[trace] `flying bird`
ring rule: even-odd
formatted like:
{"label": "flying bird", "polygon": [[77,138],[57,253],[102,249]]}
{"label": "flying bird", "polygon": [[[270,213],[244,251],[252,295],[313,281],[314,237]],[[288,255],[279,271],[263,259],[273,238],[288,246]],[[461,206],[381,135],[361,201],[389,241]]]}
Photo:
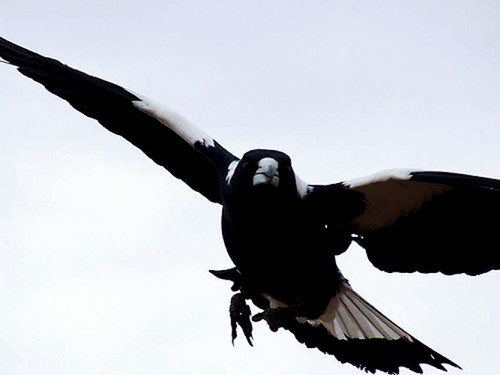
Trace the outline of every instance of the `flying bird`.
{"label": "flying bird", "polygon": [[[291,158],[279,150],[253,149],[238,157],[193,124],[172,110],[130,90],[80,71],[0,38],[0,57],[24,75],[43,85],[47,90],[63,99],[81,113],[96,120],[109,131],[121,136],[141,150],[151,159],[210,201],[221,206],[221,228],[226,249],[233,264],[226,270],[210,271],[217,277],[232,281],[233,296],[229,305],[232,339],[240,329],[251,345],[253,322],[265,321],[272,331],[283,329],[290,331],[299,342],[333,356],[343,363],[349,363],[365,371],[398,374],[401,367],[421,374],[423,363],[445,371],[445,365],[460,368],[457,364],[424,344],[380,312],[353,289],[337,267],[336,258],[355,243],[365,249],[369,260],[377,269],[389,272],[410,272],[477,275],[500,268],[500,253],[494,236],[500,225],[500,180],[447,172],[415,170],[388,170],[354,180],[338,182],[327,185],[310,184],[302,180],[293,169]],[[260,309],[253,317],[247,300]]]}

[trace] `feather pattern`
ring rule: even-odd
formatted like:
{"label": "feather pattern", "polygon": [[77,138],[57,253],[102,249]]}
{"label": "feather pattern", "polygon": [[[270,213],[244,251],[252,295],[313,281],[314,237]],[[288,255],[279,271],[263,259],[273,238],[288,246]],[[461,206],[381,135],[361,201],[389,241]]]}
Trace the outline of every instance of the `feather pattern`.
{"label": "feather pattern", "polygon": [[[316,348],[325,353],[333,355],[342,363],[349,363],[367,372],[374,373],[378,370],[390,374],[399,374],[400,367],[405,367],[417,373],[423,373],[422,364],[428,364],[446,372],[445,364],[460,368],[457,364],[425,345],[389,319],[352,289],[348,282],[344,279],[341,283],[340,289],[330,300],[323,313],[317,319],[293,318],[284,323],[283,327],[294,334],[297,340],[310,348]],[[287,305],[266,295],[271,307],[286,307]]]}
{"label": "feather pattern", "polygon": [[306,321],[313,326],[323,325],[330,334],[338,339],[369,339],[378,338],[390,340],[396,340],[402,338],[412,342],[411,336],[386,317],[353,290],[347,282],[344,282],[337,295],[333,297],[325,311],[319,318]]}
{"label": "feather pattern", "polygon": [[[377,339],[395,340],[402,339],[412,342],[412,336],[398,326],[369,303],[351,288],[347,281],[343,281],[339,291],[334,297],[333,296],[322,315],[315,319],[309,319],[302,317],[298,317],[297,321],[301,323],[307,323],[314,327],[323,326],[328,332],[332,336],[340,340],[355,339]],[[267,295],[263,295],[270,301],[270,307],[274,308],[281,307],[287,307],[287,305]]]}

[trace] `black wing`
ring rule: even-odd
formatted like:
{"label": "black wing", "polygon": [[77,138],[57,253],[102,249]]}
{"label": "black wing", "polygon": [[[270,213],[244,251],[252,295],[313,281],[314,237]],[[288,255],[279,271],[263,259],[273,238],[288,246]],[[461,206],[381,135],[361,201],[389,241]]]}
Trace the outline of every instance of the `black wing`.
{"label": "black wing", "polygon": [[237,158],[200,130],[170,109],[161,107],[150,101],[119,86],[74,69],[56,60],[42,56],[10,42],[0,37],[0,57],[16,67],[22,74],[42,84],[47,90],[65,100],[78,111],[97,120],[108,130],[123,137],[140,149],[155,162],[164,167],[173,175],[182,180],[193,189],[199,192],[211,201],[220,203],[219,182],[224,176],[229,163]]}
{"label": "black wing", "polygon": [[[366,250],[369,260],[379,269],[390,272],[441,272],[445,274],[467,273],[472,276],[500,268],[500,243],[496,236],[500,226],[500,180],[453,173],[420,171],[393,170],[334,185],[318,187],[318,192],[328,197],[328,190],[333,195],[338,195],[339,186],[343,186],[345,191],[359,194],[351,196],[354,200],[358,199],[358,203],[353,205],[355,217],[343,221],[343,225],[354,235],[354,239]],[[310,192],[311,197],[315,195],[314,188]]]}

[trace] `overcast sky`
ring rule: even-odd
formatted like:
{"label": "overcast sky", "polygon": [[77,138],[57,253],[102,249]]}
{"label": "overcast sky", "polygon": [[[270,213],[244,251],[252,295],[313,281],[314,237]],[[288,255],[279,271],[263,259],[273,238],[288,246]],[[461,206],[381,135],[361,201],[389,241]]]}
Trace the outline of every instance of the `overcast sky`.
{"label": "overcast sky", "polygon": [[[0,36],[145,95],[176,109],[238,156],[250,148],[267,147],[290,153],[299,176],[310,183],[332,183],[396,167],[452,171],[500,178],[500,1],[366,1],[99,1],[28,0],[0,2]],[[0,374],[19,375],[300,374],[361,374],[359,370],[297,343],[289,332],[271,333],[263,323],[255,326],[255,347],[251,349],[241,337],[232,348],[228,312],[230,285],[211,276],[206,270],[232,266],[223,246],[219,226],[220,209],[182,184],[123,139],[107,131],[7,65],[0,65],[0,296]],[[461,365],[465,371],[450,370],[451,374],[500,374],[500,273],[496,271],[479,277],[384,273],[371,266],[362,250],[354,245],[338,262],[353,287],[385,314],[429,346]],[[427,367],[426,374],[442,373]]]}

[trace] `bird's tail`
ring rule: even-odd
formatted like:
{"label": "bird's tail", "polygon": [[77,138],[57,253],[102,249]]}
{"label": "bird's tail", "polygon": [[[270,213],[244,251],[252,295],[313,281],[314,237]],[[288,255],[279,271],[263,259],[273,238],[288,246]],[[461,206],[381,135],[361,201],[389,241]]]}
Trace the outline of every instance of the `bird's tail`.
{"label": "bird's tail", "polygon": [[[351,288],[346,280],[341,285],[339,292],[334,296],[321,316],[313,320],[302,318],[290,319],[282,326],[287,330],[291,331],[300,342],[310,347],[317,348],[323,352],[334,355],[339,361],[350,363],[359,368],[372,373],[378,370],[391,374],[399,374],[399,367],[405,367],[417,373],[422,373],[421,364],[428,364],[446,372],[445,364],[460,368],[458,365],[420,342],[385,316]],[[271,301],[271,307],[275,307],[275,302]]]}

